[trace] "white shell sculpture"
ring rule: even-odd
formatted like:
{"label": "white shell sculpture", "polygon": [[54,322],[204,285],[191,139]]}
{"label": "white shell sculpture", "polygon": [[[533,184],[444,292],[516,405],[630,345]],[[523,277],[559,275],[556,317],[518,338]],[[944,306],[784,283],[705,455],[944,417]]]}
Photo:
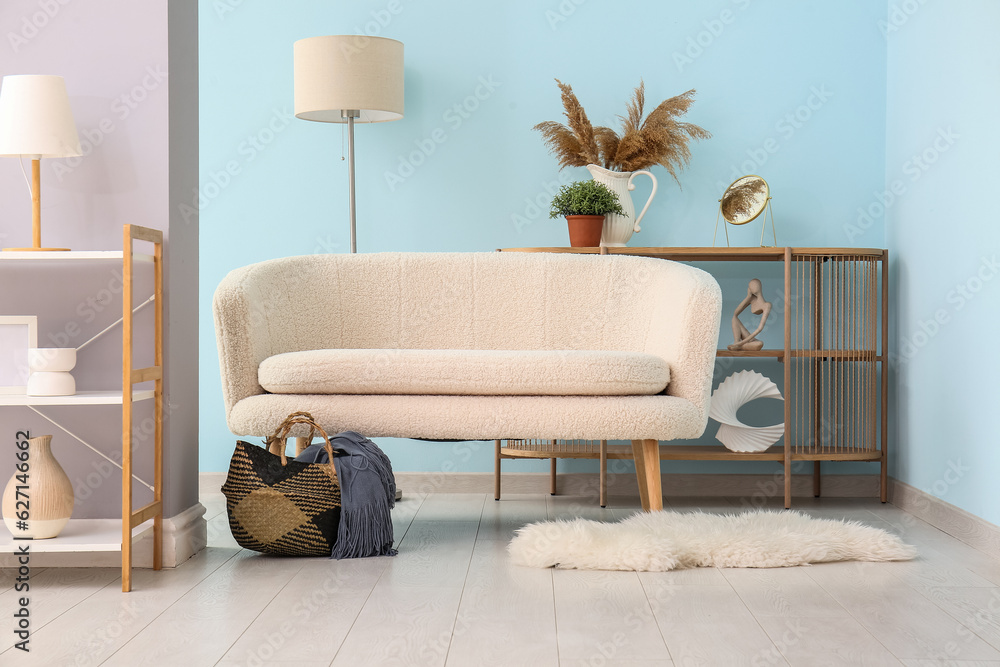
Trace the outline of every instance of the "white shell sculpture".
{"label": "white shell sculpture", "polygon": [[759,398],[770,398],[783,399],[778,387],[769,379],[757,372],[745,370],[733,374],[724,380],[713,394],[708,415],[721,423],[716,436],[728,449],[738,452],[756,452],[763,451],[776,442],[784,433],[784,423],[772,426],[754,427],[743,424],[737,418],[737,410],[750,401]]}

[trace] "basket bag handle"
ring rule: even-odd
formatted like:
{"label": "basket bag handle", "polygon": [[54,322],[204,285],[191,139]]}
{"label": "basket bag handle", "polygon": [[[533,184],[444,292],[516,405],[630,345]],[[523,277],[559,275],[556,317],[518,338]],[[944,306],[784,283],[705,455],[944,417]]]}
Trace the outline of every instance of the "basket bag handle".
{"label": "basket bag handle", "polygon": [[[292,427],[299,424],[304,424],[310,426],[310,433],[308,437],[310,441],[318,431],[324,442],[324,446],[329,458],[329,464],[333,478],[337,478],[333,461],[335,454],[326,431],[318,424],[308,412],[296,412],[289,415],[276,429],[272,437],[283,443]],[[288,464],[284,446],[279,453],[283,467]]]}

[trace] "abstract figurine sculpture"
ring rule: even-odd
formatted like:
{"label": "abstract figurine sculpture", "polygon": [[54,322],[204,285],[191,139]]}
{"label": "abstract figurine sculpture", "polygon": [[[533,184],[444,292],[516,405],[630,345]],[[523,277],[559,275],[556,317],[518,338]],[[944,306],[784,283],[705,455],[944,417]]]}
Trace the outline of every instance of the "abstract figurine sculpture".
{"label": "abstract figurine sculpture", "polygon": [[[757,335],[761,333],[771,310],[772,304],[763,299],[762,292],[762,282],[758,279],[752,279],[748,286],[747,297],[737,306],[732,319],[732,328],[735,342],[727,347],[731,351],[760,351],[763,347],[763,342],[756,339]],[[749,305],[752,313],[761,316],[758,326],[752,333],[745,327],[738,317]]]}
{"label": "abstract figurine sculpture", "polygon": [[784,433],[784,423],[769,426],[757,427],[749,426],[739,421],[737,414],[740,408],[751,401],[760,398],[783,399],[778,387],[769,379],[757,372],[745,370],[733,374],[724,380],[712,395],[709,416],[721,423],[715,437],[733,452],[755,452],[764,451],[778,440]]}

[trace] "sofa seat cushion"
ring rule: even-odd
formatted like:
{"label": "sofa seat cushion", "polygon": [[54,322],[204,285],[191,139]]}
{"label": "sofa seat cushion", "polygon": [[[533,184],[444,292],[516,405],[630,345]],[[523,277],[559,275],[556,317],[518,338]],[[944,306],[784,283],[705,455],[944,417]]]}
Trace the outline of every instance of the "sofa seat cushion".
{"label": "sofa seat cushion", "polygon": [[670,376],[667,361],[655,355],[620,351],[578,351],[367,349],[327,349],[278,354],[263,360],[258,369],[258,382],[268,393],[287,394],[501,395],[600,396],[653,395],[664,392]]}

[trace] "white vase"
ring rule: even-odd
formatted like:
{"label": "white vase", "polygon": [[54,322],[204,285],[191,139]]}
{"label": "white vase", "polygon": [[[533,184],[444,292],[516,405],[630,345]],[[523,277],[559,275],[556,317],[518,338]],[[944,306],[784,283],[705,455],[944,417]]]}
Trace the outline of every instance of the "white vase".
{"label": "white vase", "polygon": [[[5,524],[13,536],[37,539],[45,539],[57,536],[64,527],[72,514],[74,502],[74,494],[71,482],[51,451],[51,435],[28,439],[27,474],[27,480],[17,478],[21,473],[16,471],[5,488],[2,499],[2,513]],[[21,496],[16,493],[21,486]]]}
{"label": "white vase", "polygon": [[[622,172],[612,171],[591,163],[587,168],[594,180],[606,186],[618,195],[620,203],[626,215],[608,214],[605,220],[601,246],[616,247],[625,246],[633,233],[641,231],[640,222],[648,209],[657,191],[657,179],[648,171]],[[652,190],[647,201],[638,216],[635,215],[635,209],[630,193],[635,187],[633,180],[637,175],[647,175],[652,181]]]}

